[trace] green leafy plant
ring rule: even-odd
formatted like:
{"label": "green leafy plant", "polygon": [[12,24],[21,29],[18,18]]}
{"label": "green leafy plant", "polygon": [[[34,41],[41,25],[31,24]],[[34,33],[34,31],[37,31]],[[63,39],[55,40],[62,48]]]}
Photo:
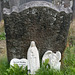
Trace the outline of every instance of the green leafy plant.
{"label": "green leafy plant", "polygon": [[24,70],[23,66],[19,67],[17,64],[13,64],[15,65],[10,67],[10,68],[6,70],[5,75],[27,75],[27,66]]}
{"label": "green leafy plant", "polygon": [[57,70],[51,69],[49,63],[48,65],[49,59],[46,59],[42,66],[41,67],[38,71],[37,70],[35,75],[63,75],[63,72]]}
{"label": "green leafy plant", "polygon": [[0,35],[0,40],[5,40],[5,33],[3,31]]}

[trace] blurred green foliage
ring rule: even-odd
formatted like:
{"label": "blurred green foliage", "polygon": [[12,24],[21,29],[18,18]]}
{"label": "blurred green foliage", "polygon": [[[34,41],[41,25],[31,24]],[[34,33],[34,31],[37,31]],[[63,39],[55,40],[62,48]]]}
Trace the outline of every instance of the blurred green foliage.
{"label": "blurred green foliage", "polygon": [[3,33],[0,33],[0,40],[5,40],[5,32],[1,32]]}
{"label": "blurred green foliage", "polygon": [[27,75],[28,71],[27,73],[27,67],[25,68],[23,68],[23,66],[20,67],[16,64],[15,63],[13,67],[12,65],[9,69],[8,68],[4,74],[7,75]]}

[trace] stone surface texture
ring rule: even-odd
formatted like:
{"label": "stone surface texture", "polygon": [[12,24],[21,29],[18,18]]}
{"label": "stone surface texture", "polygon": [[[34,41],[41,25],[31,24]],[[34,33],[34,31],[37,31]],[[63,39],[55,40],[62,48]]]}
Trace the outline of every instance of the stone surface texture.
{"label": "stone surface texture", "polygon": [[6,34],[7,48],[8,59],[9,61],[13,58],[26,58],[28,49],[31,41],[35,41],[40,54],[40,57],[42,57],[44,53],[48,50],[53,50],[51,51],[55,52],[59,50],[62,53],[64,50],[65,49],[67,40],[68,32],[70,25],[70,21],[72,13],[71,9],[69,8],[63,8],[60,6],[61,7],[57,7],[51,3],[44,1],[31,1],[33,2],[29,2],[22,5],[17,8],[16,7],[17,11],[16,12],[15,7],[13,7],[14,11],[6,8],[4,8],[4,14],[5,30]]}

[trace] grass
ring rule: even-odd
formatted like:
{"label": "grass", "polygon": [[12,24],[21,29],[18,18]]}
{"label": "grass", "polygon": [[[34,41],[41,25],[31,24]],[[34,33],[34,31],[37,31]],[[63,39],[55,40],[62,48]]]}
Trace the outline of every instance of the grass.
{"label": "grass", "polygon": [[69,47],[65,50],[63,60],[62,59],[63,65],[62,70],[64,73],[64,75],[75,75],[75,46],[71,47],[73,46]]}
{"label": "grass", "polygon": [[0,75],[4,75],[4,71],[5,73],[6,71],[9,67],[9,65],[7,61],[7,58],[3,56],[1,57],[0,58]]}

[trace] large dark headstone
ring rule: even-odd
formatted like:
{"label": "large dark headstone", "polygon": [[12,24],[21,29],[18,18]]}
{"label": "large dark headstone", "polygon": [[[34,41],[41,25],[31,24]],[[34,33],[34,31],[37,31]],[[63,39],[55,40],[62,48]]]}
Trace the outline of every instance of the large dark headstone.
{"label": "large dark headstone", "polygon": [[48,50],[52,50],[53,52],[60,51],[62,53],[64,50],[66,46],[67,36],[68,36],[68,32],[70,25],[71,13],[72,13],[71,9],[62,7],[62,6],[57,7],[51,3],[44,1],[31,1],[33,2],[29,2],[19,6],[19,7],[16,8],[18,11],[15,10],[15,7],[13,7],[14,11],[6,8],[4,8],[4,14],[5,30],[6,34],[7,48],[8,59],[9,61],[13,58],[26,58],[27,54],[27,51],[30,45],[31,40],[32,41],[35,41],[40,54],[40,56],[41,58],[43,54]]}

